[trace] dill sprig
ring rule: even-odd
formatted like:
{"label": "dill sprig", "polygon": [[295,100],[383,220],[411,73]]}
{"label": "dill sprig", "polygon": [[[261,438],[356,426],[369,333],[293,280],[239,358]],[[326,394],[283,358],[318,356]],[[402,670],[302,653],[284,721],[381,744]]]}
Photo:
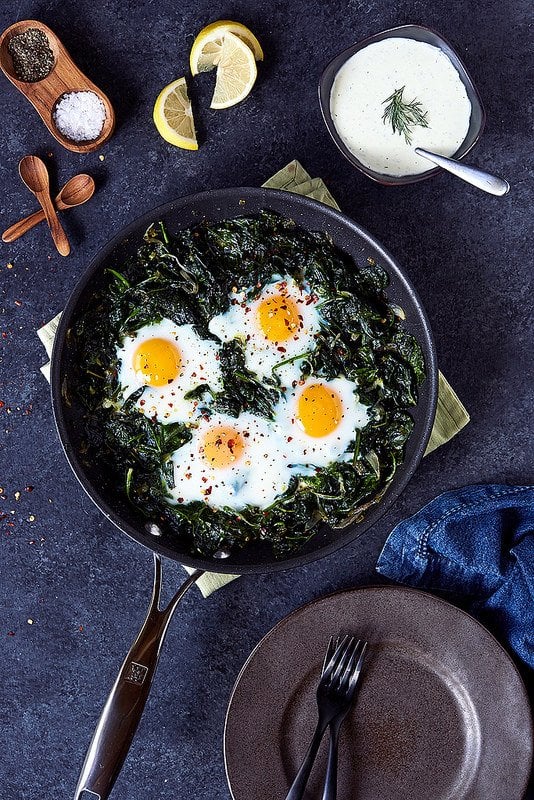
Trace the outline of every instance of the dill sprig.
{"label": "dill sprig", "polygon": [[399,89],[396,89],[387,99],[383,101],[383,105],[389,103],[386,108],[382,117],[383,124],[391,123],[393,133],[398,133],[404,136],[407,144],[412,144],[412,127],[417,126],[428,128],[429,124],[427,118],[427,112],[423,110],[421,103],[414,98],[410,103],[403,99],[404,86]]}

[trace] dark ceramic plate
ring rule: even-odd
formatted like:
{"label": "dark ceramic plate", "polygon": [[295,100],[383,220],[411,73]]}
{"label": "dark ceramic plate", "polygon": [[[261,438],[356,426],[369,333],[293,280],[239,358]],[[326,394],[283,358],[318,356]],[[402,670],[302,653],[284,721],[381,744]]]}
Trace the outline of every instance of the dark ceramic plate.
{"label": "dark ceramic plate", "polygon": [[[315,690],[329,636],[340,631],[352,632],[370,641],[357,702],[340,732],[338,800],[520,800],[527,786],[532,754],[532,725],[526,692],[514,664],[496,640],[481,625],[461,610],[431,595],[403,587],[370,587],[334,594],[300,608],[276,625],[256,647],[239,675],[230,701],[225,728],[225,762],[233,800],[283,800],[305,754],[317,720]],[[321,797],[327,747],[324,741],[308,786],[306,800]]]}
{"label": "dark ceramic plate", "polygon": [[387,185],[403,185],[420,181],[430,177],[442,171],[438,166],[416,175],[402,176],[383,175],[365,166],[347,147],[337,131],[330,112],[330,99],[331,91],[336,75],[344,63],[357,52],[371,44],[386,39],[399,37],[413,39],[439,48],[446,54],[458,72],[466,90],[472,109],[469,129],[463,142],[453,157],[460,160],[472,149],[479,139],[483,131],[485,123],[485,113],[480,96],[465,66],[450,44],[439,34],[431,29],[420,25],[404,25],[383,31],[351,46],[334,58],[325,69],[319,82],[319,98],[322,115],[331,137],[344,156],[358,169],[374,181]]}

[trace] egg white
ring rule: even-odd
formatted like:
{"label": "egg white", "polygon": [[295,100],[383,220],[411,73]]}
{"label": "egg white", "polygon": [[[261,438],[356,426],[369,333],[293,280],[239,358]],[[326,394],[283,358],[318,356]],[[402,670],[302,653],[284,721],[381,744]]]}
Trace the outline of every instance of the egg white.
{"label": "egg white", "polygon": [[[227,311],[212,318],[209,323],[209,330],[223,342],[239,338],[244,342],[246,366],[260,378],[278,375],[283,385],[290,385],[292,381],[300,377],[299,360],[280,366],[282,362],[304,354],[313,349],[316,336],[321,327],[321,317],[315,306],[318,299],[307,284],[300,285],[290,276],[274,277],[271,282],[265,285],[258,297],[250,301],[246,300],[252,291],[250,287],[230,293],[230,306]],[[301,325],[294,335],[280,342],[274,342],[267,337],[262,329],[258,320],[258,310],[263,300],[280,294],[281,287],[287,297],[291,298],[298,307]]]}
{"label": "egg white", "polygon": [[[161,423],[185,422],[194,417],[198,404],[198,400],[187,400],[184,395],[199,386],[208,385],[214,391],[220,391],[222,383],[218,354],[219,347],[216,342],[202,339],[196,332],[192,325],[179,325],[164,317],[160,322],[146,325],[123,339],[121,345],[116,348],[116,356],[120,363],[118,371],[118,379],[123,403],[137,390],[144,386],[144,390],[135,403],[135,408],[148,417],[154,418]],[[180,352],[181,362],[179,373],[173,381],[163,386],[154,386],[146,385],[143,375],[134,370],[134,355],[137,348],[141,343],[152,338],[160,338],[168,340],[176,346]]]}
{"label": "egg white", "polygon": [[[219,413],[199,417],[192,429],[192,439],[172,453],[174,485],[168,489],[173,502],[181,504],[202,501],[214,508],[244,509],[247,505],[265,508],[288,489],[291,476],[294,472],[288,465],[291,457],[285,442],[273,423],[245,411],[236,418]],[[206,434],[211,428],[228,427],[246,434],[244,451],[239,459],[227,467],[217,468],[211,465],[202,454]]]}
{"label": "egg white", "polygon": [[[296,387],[287,391],[274,408],[274,421],[286,443],[287,451],[290,455],[292,467],[296,465],[323,467],[344,457],[350,457],[350,445],[355,439],[357,429],[363,429],[369,420],[368,407],[359,402],[357,391],[357,384],[342,376],[327,382],[315,376],[311,376],[305,380],[300,380]],[[331,433],[321,437],[310,436],[303,429],[297,416],[299,399],[303,391],[311,384],[319,383],[336,392],[340,399],[343,411],[341,421]]]}

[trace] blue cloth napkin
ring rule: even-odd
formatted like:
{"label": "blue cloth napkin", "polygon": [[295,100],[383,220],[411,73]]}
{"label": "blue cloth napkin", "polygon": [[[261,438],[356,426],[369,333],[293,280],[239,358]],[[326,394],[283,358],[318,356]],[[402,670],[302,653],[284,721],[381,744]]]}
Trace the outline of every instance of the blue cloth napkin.
{"label": "blue cloth napkin", "polygon": [[524,663],[534,670],[534,486],[475,485],[442,494],[410,518],[397,525],[388,538],[375,567],[379,573],[401,583],[444,594],[476,617]]}

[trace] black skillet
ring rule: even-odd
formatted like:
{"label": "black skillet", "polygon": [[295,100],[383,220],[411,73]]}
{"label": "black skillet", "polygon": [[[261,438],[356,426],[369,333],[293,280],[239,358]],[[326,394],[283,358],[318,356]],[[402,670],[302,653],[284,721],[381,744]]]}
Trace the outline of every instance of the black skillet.
{"label": "black skillet", "polygon": [[[204,570],[235,574],[276,571],[302,565],[331,553],[353,540],[377,521],[405,488],[424,453],[431,431],[436,409],[438,375],[434,345],[427,317],[411,284],[391,255],[367,232],[347,217],[321,203],[289,192],[254,188],[230,188],[205,192],[180,199],[145,214],[122,231],[96,256],[75,288],[62,315],[55,339],[51,372],[52,403],[59,437],[70,465],[85,490],[106,517],[125,533],[154,552],[155,574],[152,600],[146,620],[122,667],[102,714],[87,754],[75,796],[79,800],[106,800],[128,751],[148,696],[166,629],[178,601]],[[323,526],[304,548],[283,560],[275,560],[266,544],[254,543],[239,551],[218,553],[222,558],[214,559],[191,555],[186,546],[177,536],[144,519],[112,486],[112,482],[106,478],[106,464],[86,464],[81,454],[84,410],[69,389],[77,357],[77,342],[70,332],[74,322],[84,313],[94,293],[106,280],[105,267],[120,265],[124,258],[135,252],[147,227],[156,220],[163,220],[172,234],[203,220],[214,221],[258,212],[263,209],[272,210],[292,219],[307,230],[327,232],[337,246],[361,265],[371,256],[386,269],[390,277],[388,297],[403,308],[406,315],[405,328],[415,335],[424,353],[427,376],[420,393],[419,403],[413,412],[415,425],[407,446],[405,459],[382,501],[368,513],[363,521],[338,531]],[[197,570],[180,588],[165,610],[158,609],[161,580],[161,554]]]}

